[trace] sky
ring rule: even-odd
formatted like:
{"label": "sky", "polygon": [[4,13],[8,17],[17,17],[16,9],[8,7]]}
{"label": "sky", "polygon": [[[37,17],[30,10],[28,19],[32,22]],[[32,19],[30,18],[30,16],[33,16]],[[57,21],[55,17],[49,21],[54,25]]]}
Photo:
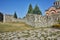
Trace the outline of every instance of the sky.
{"label": "sky", "polygon": [[8,14],[13,15],[15,11],[17,14],[18,18],[24,18],[22,17],[26,16],[27,12],[28,12],[29,4],[32,4],[33,9],[34,8],[36,4],[37,4],[41,11],[44,16],[45,14],[45,10],[46,10],[52,6],[55,0],[0,0],[0,12],[2,12],[4,14]]}

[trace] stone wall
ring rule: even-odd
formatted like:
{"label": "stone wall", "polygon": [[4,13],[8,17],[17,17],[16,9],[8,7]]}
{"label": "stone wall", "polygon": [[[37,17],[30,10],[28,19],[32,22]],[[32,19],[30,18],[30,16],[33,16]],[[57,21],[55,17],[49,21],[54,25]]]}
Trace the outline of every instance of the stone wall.
{"label": "stone wall", "polygon": [[12,22],[13,16],[14,15],[4,14],[4,22]]}
{"label": "stone wall", "polygon": [[4,15],[4,22],[25,22],[27,24],[32,26],[36,28],[43,27],[51,27],[53,25],[58,23],[58,18],[60,21],[60,13],[56,14],[52,14],[48,16],[46,14],[45,16],[34,14],[27,14],[25,18],[20,19],[18,18],[16,19],[12,16],[14,15]]}
{"label": "stone wall", "polygon": [[18,18],[17,19],[12,16],[14,15],[5,14],[3,20],[4,18],[3,22],[24,22],[24,19]]}
{"label": "stone wall", "polygon": [[45,14],[45,16],[34,14],[27,14],[26,18],[27,20],[27,22],[26,23],[30,25],[38,28],[41,27],[49,27],[53,25],[59,23],[57,22],[59,18],[60,20],[60,14],[54,14],[47,16]]}

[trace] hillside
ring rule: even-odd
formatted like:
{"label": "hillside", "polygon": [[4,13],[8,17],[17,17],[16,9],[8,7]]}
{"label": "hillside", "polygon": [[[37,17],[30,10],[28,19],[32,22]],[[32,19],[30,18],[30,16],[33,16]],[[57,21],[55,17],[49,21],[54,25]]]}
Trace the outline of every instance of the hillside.
{"label": "hillside", "polygon": [[26,24],[22,22],[18,22],[20,23],[0,23],[0,32],[4,32],[15,31],[19,31],[32,29],[32,27],[31,26]]}

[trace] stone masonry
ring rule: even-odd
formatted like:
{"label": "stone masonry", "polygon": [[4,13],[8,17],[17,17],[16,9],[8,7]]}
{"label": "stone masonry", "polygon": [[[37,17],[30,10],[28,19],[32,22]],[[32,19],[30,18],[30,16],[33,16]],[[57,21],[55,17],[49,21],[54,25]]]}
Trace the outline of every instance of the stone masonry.
{"label": "stone masonry", "polygon": [[12,16],[14,15],[9,15],[5,14],[4,17],[3,23],[4,22],[25,22],[27,24],[32,26],[36,28],[43,27],[49,27],[55,24],[58,24],[58,18],[60,21],[60,13],[56,14],[52,14],[48,16],[46,14],[45,16],[34,14],[27,14],[25,18],[20,19],[18,18],[16,19]]}
{"label": "stone masonry", "polygon": [[0,32],[0,40],[60,40],[60,30],[59,29],[49,28],[43,28],[45,29],[41,29],[31,30],[20,31],[8,32]]}
{"label": "stone masonry", "polygon": [[52,14],[48,16],[46,14],[45,16],[34,14],[28,14],[26,17],[27,22],[26,23],[30,25],[38,28],[41,27],[49,27],[55,24],[58,24],[58,18],[60,21],[60,14]]}

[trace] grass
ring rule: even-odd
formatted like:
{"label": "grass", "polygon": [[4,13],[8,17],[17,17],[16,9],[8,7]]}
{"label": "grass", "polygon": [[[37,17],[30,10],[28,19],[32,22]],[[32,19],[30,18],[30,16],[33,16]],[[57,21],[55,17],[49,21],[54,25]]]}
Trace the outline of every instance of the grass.
{"label": "grass", "polygon": [[15,31],[19,31],[32,29],[32,27],[31,26],[26,24],[22,22],[16,23],[12,22],[14,23],[0,23],[0,32],[4,32]]}
{"label": "grass", "polygon": [[10,23],[0,23],[0,32],[8,32],[13,31],[11,32],[15,31],[19,31],[28,30],[33,30],[42,29],[42,31],[46,28],[47,29],[48,28],[52,28],[50,27],[45,27],[35,28],[31,26],[26,24],[27,23],[21,22],[12,22]]}

